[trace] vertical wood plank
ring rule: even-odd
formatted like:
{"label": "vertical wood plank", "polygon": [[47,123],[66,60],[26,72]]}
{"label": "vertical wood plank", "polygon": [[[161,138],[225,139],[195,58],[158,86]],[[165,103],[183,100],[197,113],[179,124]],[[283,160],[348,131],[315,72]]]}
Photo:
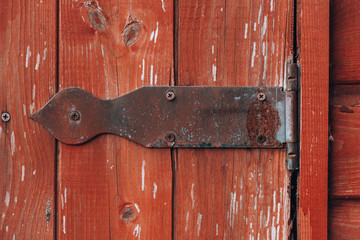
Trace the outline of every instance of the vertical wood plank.
{"label": "vertical wood plank", "polygon": [[299,196],[298,219],[298,237],[301,239],[327,239],[327,223],[328,171],[328,111],[329,81],[329,1],[325,0],[318,1],[306,0],[301,0],[299,20],[301,32],[299,38],[301,73],[301,89],[300,130],[300,166],[299,186],[298,190]]}
{"label": "vertical wood plank", "polygon": [[31,1],[15,0],[2,2],[0,12],[0,113],[6,112],[10,113],[11,119],[7,122],[0,121],[0,232],[0,239],[53,239],[54,233],[54,184],[55,142],[45,129],[28,118],[29,114],[40,108],[55,93],[56,75],[56,1]]}
{"label": "vertical wood plank", "polygon": [[[180,239],[271,239],[287,239],[290,233],[290,199],[288,190],[290,186],[290,174],[285,168],[285,150],[204,150],[179,149],[176,154],[175,193],[175,234]],[[179,1],[178,64],[178,74],[176,84],[181,85],[233,86],[282,86],[284,79],[284,66],[292,52],[292,23],[293,1],[224,1],[220,0],[208,1]]]}
{"label": "vertical wood plank", "polygon": [[[59,239],[171,239],[172,179],[170,149],[147,149],[125,139],[109,135],[103,135],[82,146],[59,145],[59,217],[58,221]],[[158,1],[104,1],[80,2],[67,0],[60,2],[60,89],[74,86],[83,88],[102,98],[114,98],[143,85],[168,85],[171,77],[173,53],[173,2],[168,0]]]}

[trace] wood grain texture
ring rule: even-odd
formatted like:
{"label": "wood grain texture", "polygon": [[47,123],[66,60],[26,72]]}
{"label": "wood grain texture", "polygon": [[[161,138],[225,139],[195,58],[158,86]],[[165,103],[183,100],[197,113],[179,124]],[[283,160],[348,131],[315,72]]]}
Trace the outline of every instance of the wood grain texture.
{"label": "wood grain texture", "polygon": [[360,1],[344,0],[337,0],[335,1],[331,1],[331,21],[330,42],[331,78],[333,83],[339,84],[360,83],[360,73],[359,69],[360,59],[360,19],[359,17]]}
{"label": "wood grain texture", "polygon": [[[59,145],[59,214],[58,219],[59,239],[171,239],[172,195],[172,174],[170,149],[147,149],[117,136],[103,135],[82,146]],[[88,2],[60,1],[60,89],[74,86],[83,88],[102,98],[114,98],[143,85],[168,85],[170,80],[173,55],[173,1],[105,1]]]}
{"label": "wood grain texture", "polygon": [[347,240],[360,239],[360,201],[356,200],[332,200],[329,204],[329,240]]}
{"label": "wood grain texture", "polygon": [[330,131],[332,139],[330,151],[329,166],[329,189],[331,196],[339,198],[340,197],[347,197],[356,198],[360,197],[360,149],[358,148],[360,129],[360,106],[358,105],[353,107],[337,105],[331,107],[330,118],[330,123],[331,129]]}
{"label": "wood grain texture", "polygon": [[299,42],[299,59],[301,66],[300,128],[300,171],[298,192],[299,196],[298,216],[298,239],[327,239],[327,228],[328,162],[328,111],[329,81],[329,1],[325,0],[318,1],[306,0],[301,0],[299,7],[300,12],[299,17],[299,22],[301,33],[298,38]]}
{"label": "wood grain texture", "polygon": [[[285,150],[203,150],[178,149],[175,155],[176,166],[175,179],[175,220],[174,224],[176,236],[180,239],[271,239],[287,239],[290,229],[290,199],[289,195],[290,175],[285,168]],[[180,85],[233,86],[282,86],[284,79],[284,66],[292,51],[292,23],[293,1],[237,1],[179,1],[178,60],[176,83]]]}
{"label": "wood grain texture", "polygon": [[8,123],[0,121],[0,219],[0,239],[53,239],[54,233],[54,205],[55,141],[42,127],[29,119],[28,115],[41,107],[55,93],[56,75],[56,1],[31,1],[16,0],[12,1],[2,1],[0,15],[0,113],[9,112],[12,118]]}

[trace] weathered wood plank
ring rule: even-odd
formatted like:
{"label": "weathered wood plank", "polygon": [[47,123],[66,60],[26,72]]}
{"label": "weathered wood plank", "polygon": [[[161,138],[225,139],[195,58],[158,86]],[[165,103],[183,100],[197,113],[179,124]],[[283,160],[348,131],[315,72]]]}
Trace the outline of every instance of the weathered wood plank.
{"label": "weathered wood plank", "polygon": [[301,65],[300,129],[300,171],[298,192],[299,196],[298,215],[298,239],[327,239],[327,229],[328,163],[328,113],[329,83],[329,1],[325,0],[318,1],[306,0],[301,0],[299,7],[299,16],[298,20],[301,33],[298,38],[299,42],[299,61]]}
{"label": "weathered wood plank", "polygon": [[335,1],[331,1],[331,21],[330,42],[331,76],[332,82],[337,84],[352,83],[360,83],[360,73],[359,69],[360,59],[360,20],[359,16],[360,3],[359,1],[345,0],[337,0]]}
{"label": "weathered wood plank", "polygon": [[0,113],[9,112],[12,118],[8,123],[0,121],[0,222],[0,239],[53,239],[54,233],[54,205],[55,141],[42,127],[29,119],[28,115],[41,107],[55,93],[56,75],[56,1],[29,1],[15,0],[2,2],[0,12]]}
{"label": "weathered wood plank", "polygon": [[[82,146],[59,145],[59,239],[171,239],[172,173],[169,149],[146,149],[134,143],[116,136],[103,135]],[[75,86],[83,88],[102,98],[114,98],[143,85],[168,85],[172,69],[173,49],[173,1],[104,1],[92,4],[69,1],[60,1],[60,88]],[[89,17],[94,21],[90,23]]]}
{"label": "weathered wood plank", "polygon": [[360,126],[360,109],[359,105],[353,107],[344,105],[331,106],[330,119],[330,127],[331,139],[329,165],[329,190],[332,197],[360,197],[360,150],[358,146],[359,142]]}
{"label": "weathered wood plank", "polygon": [[329,202],[329,239],[340,240],[347,240],[360,239],[360,201],[356,200],[333,200]]}
{"label": "weathered wood plank", "polygon": [[[255,239],[274,238],[285,239],[289,235],[290,201],[288,189],[290,185],[290,174],[285,168],[285,154],[283,150],[202,150],[178,149],[175,155],[176,167],[175,180],[175,233],[182,239],[223,239],[234,238]],[[237,1],[179,1],[178,64],[176,83],[180,85],[235,86],[282,86],[284,79],[284,66],[292,50],[292,36],[291,21],[293,6],[293,1]]]}

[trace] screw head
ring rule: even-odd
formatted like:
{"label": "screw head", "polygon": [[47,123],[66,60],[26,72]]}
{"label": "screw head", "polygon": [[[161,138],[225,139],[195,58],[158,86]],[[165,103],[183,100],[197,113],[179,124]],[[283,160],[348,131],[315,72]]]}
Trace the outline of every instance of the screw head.
{"label": "screw head", "polygon": [[172,132],[168,132],[167,134],[166,132],[165,139],[166,141],[170,142],[174,142],[176,138],[175,134]]}
{"label": "screw head", "polygon": [[5,112],[3,114],[2,112],[1,118],[3,122],[7,122],[10,121],[11,117],[9,113]]}
{"label": "screw head", "polygon": [[165,95],[167,100],[172,101],[174,98],[175,100],[175,94],[173,90],[169,90],[165,93],[167,94]]}
{"label": "screw head", "polygon": [[266,99],[266,93],[261,93],[263,92],[257,94],[257,99],[260,101],[265,101]]}
{"label": "screw head", "polygon": [[266,141],[266,137],[264,135],[260,135],[257,137],[257,141],[260,143],[264,143]]}
{"label": "screw head", "polygon": [[71,111],[69,115],[69,117],[72,121],[76,121],[80,120],[80,113],[77,111]]}

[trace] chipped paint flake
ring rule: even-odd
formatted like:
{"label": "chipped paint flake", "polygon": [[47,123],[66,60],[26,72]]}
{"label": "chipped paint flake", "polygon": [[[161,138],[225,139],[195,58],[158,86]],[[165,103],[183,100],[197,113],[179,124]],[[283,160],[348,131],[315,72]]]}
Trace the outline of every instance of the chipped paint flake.
{"label": "chipped paint flake", "polygon": [[154,37],[154,31],[152,31],[150,35],[150,36],[149,40],[152,41]]}
{"label": "chipped paint flake", "polygon": [[5,202],[6,207],[8,207],[10,202],[10,193],[7,191],[5,195],[4,204]]}
{"label": "chipped paint flake", "polygon": [[253,42],[253,50],[251,58],[251,67],[254,67],[254,62],[256,54],[256,42]]}
{"label": "chipped paint flake", "polygon": [[262,11],[262,5],[260,5],[258,16],[258,24],[260,24],[260,20]]}
{"label": "chipped paint flake", "polygon": [[262,40],[266,32],[267,28],[267,16],[264,16],[264,22],[261,29],[261,38]]}
{"label": "chipped paint flake", "polygon": [[153,195],[153,199],[156,199],[157,186],[155,182],[153,185],[154,186]]}
{"label": "chipped paint flake", "polygon": [[66,220],[64,215],[63,217],[63,233],[66,234],[66,225],[65,220]]}
{"label": "chipped paint flake", "polygon": [[187,212],[186,215],[186,221],[185,228],[185,232],[187,232],[188,228],[189,216],[189,212]]}
{"label": "chipped paint flake", "polygon": [[133,233],[133,237],[134,236],[138,238],[140,240],[141,234],[141,227],[138,223],[134,229]]}
{"label": "chipped paint flake", "polygon": [[67,188],[65,188],[64,191],[64,201],[66,204],[67,200]]}
{"label": "chipped paint flake", "polygon": [[37,56],[36,65],[35,66],[35,70],[38,70],[39,69],[40,61],[40,53],[38,53]]}
{"label": "chipped paint flake", "polygon": [[16,148],[15,144],[15,140],[14,131],[12,131],[11,136],[11,141],[10,139],[11,143],[11,154],[13,157]]}
{"label": "chipped paint flake", "polygon": [[248,23],[245,23],[245,28],[244,39],[247,39],[248,27]]}
{"label": "chipped paint flake", "polygon": [[36,94],[36,86],[34,83],[32,91],[32,99],[35,100]]}
{"label": "chipped paint flake", "polygon": [[162,5],[162,9],[165,13],[166,12],[165,7],[165,5],[164,0],[161,0]]}
{"label": "chipped paint flake", "polygon": [[194,183],[192,183],[191,194],[192,208],[193,210],[195,205],[194,192]]}
{"label": "chipped paint flake", "polygon": [[231,192],[230,195],[230,203],[229,216],[230,214],[229,218],[229,222],[231,229],[234,226],[235,212],[236,194],[236,192]]}
{"label": "chipped paint flake", "polygon": [[145,160],[142,161],[142,165],[141,178],[142,176],[141,183],[142,181],[141,187],[142,191],[144,191],[145,185]]}
{"label": "chipped paint flake", "polygon": [[154,38],[154,43],[156,43],[158,35],[159,28],[158,27],[158,22],[156,22],[156,28]]}
{"label": "chipped paint flake", "polygon": [[216,82],[217,78],[217,67],[214,63],[212,66],[212,73],[213,81]]}
{"label": "chipped paint flake", "polygon": [[153,85],[153,65],[151,65],[150,70],[150,85]]}
{"label": "chipped paint flake", "polygon": [[138,212],[139,213],[140,213],[140,209],[138,204],[136,203],[134,203],[134,205],[136,209]]}
{"label": "chipped paint flake", "polygon": [[30,46],[27,46],[27,50],[26,57],[25,67],[28,68],[29,60],[29,59],[31,56]]}
{"label": "chipped paint flake", "polygon": [[142,59],[142,71],[141,80],[144,81],[145,67],[145,59]]}
{"label": "chipped paint flake", "polygon": [[25,173],[25,167],[26,166],[22,165],[22,172],[21,177],[21,181],[24,181]]}
{"label": "chipped paint flake", "polygon": [[43,52],[43,59],[41,60],[45,61],[46,59],[47,51],[47,47],[46,47]]}
{"label": "chipped paint flake", "polygon": [[200,236],[201,225],[202,219],[202,214],[199,213],[197,219],[197,236]]}
{"label": "chipped paint flake", "polygon": [[27,105],[23,104],[23,113],[25,117],[27,115],[26,110],[26,106]]}

